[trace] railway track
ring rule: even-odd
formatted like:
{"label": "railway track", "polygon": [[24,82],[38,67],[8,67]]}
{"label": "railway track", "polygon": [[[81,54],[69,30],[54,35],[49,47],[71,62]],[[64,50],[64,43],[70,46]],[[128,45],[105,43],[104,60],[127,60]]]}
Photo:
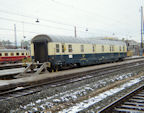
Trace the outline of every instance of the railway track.
{"label": "railway track", "polygon": [[103,69],[99,69],[94,71],[81,73],[77,74],[72,74],[68,76],[66,75],[62,77],[62,76],[52,78],[44,80],[38,81],[32,82],[34,83],[30,83],[15,85],[8,89],[1,89],[0,92],[0,101],[8,100],[14,98],[26,95],[29,95],[44,90],[44,88],[49,88],[61,86],[67,84],[76,82],[95,77],[103,76],[107,74],[109,74],[123,70],[129,69],[132,68],[139,68],[143,66],[144,66],[144,61],[139,61],[141,62],[137,62],[129,64],[115,66],[109,67]]}
{"label": "railway track", "polygon": [[[11,71],[10,69],[19,69],[24,67],[24,69],[27,65],[28,67],[28,64],[24,64],[20,63],[22,64],[10,64],[0,65],[0,70],[2,70],[6,71],[6,69],[9,69],[7,71],[10,71],[10,73],[6,72],[7,73],[4,72],[3,76],[1,73],[0,76],[0,80],[4,80],[17,79],[14,77],[22,72],[14,72],[13,70]],[[138,57],[134,58],[128,58],[124,59],[124,61],[133,60],[139,59],[143,59],[144,57]],[[39,67],[42,65],[41,63],[36,65],[40,66]],[[30,70],[29,73],[31,73]]]}
{"label": "railway track", "polygon": [[142,86],[141,86],[128,94],[119,99],[106,107],[97,113],[144,113],[144,85]]}
{"label": "railway track", "polygon": [[[25,65],[21,64],[10,64],[8,65],[0,65],[0,70],[2,70],[6,71],[6,70],[3,69],[9,69],[10,70],[7,70],[8,71],[10,71],[10,73],[6,72],[6,74],[4,71],[4,74],[0,74],[0,80],[6,80],[15,79],[18,77],[14,77],[21,73],[23,72],[21,71],[22,72],[17,71],[19,72],[13,72],[15,71],[11,70],[10,69],[14,69],[15,67],[15,69],[19,69],[23,67],[25,67]],[[123,61],[133,60],[140,59],[144,59],[144,57],[138,57],[134,58],[128,58]],[[30,72],[30,70],[27,72],[30,73],[30,74],[35,72],[37,71]],[[36,64],[40,67],[42,64]]]}
{"label": "railway track", "polygon": [[22,64],[10,64],[0,65],[0,70],[11,69],[16,68],[20,68],[28,66],[26,65],[28,64],[24,64],[20,63]]}

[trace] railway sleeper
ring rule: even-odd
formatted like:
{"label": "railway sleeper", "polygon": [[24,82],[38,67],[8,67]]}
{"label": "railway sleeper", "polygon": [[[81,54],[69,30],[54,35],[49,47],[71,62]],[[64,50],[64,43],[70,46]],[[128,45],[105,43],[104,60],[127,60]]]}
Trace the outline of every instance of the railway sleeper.
{"label": "railway sleeper", "polygon": [[128,113],[126,112],[131,113],[143,113],[143,110],[135,109],[123,108],[115,108],[115,111],[117,112],[121,112]]}

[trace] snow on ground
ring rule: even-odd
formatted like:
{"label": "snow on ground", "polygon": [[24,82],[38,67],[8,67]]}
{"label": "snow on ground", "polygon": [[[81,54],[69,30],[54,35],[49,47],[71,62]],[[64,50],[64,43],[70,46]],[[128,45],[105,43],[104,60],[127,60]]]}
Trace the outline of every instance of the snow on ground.
{"label": "snow on ground", "polygon": [[26,69],[24,68],[17,68],[13,69],[10,69],[0,70],[0,77],[2,75],[9,74],[13,74],[22,72]]}
{"label": "snow on ground", "polygon": [[[45,110],[59,104],[60,103],[64,103],[70,101],[74,101],[78,98],[82,96],[84,96],[98,88],[105,86],[109,83],[110,83],[127,78],[132,76],[134,74],[130,73],[125,73],[127,74],[118,75],[107,78],[104,77],[104,79],[97,80],[95,83],[86,84],[85,86],[78,87],[71,90],[70,90],[56,94],[52,96],[41,99],[39,99],[32,103],[30,103],[24,106],[21,106],[20,108],[26,111],[33,112],[33,110],[37,110],[32,108],[38,108],[44,110]],[[140,79],[135,79],[123,85],[118,88],[115,88],[105,92],[97,96],[85,101],[80,103],[75,106],[72,107],[68,109],[66,109],[60,112],[74,112],[79,111],[86,108],[91,105],[95,103],[100,101],[108,96],[112,95],[112,94],[116,93],[121,90],[134,84],[140,81]],[[18,111],[19,109],[15,110]],[[68,86],[63,86],[66,87]]]}
{"label": "snow on ground", "polygon": [[16,90],[23,89],[25,87],[18,87],[16,88],[14,89]]}
{"label": "snow on ground", "polygon": [[[12,69],[0,70],[0,77],[2,75],[6,75],[18,73],[22,72],[26,69],[24,68],[15,68],[17,69]],[[0,80],[0,86],[7,85],[11,84],[10,83],[9,80]]]}
{"label": "snow on ground", "polygon": [[75,113],[80,111],[96,103],[97,102],[98,102],[109,96],[110,96],[126,88],[127,87],[128,87],[137,83],[140,81],[140,78],[136,78],[138,79],[131,80],[130,82],[124,84],[119,87],[111,89],[102,93],[97,96],[91,98],[87,100],[85,100],[82,102],[78,103],[74,106],[67,109],[62,110],[64,111],[58,112],[61,113],[68,113],[66,112],[71,113]]}
{"label": "snow on ground", "polygon": [[130,56],[132,57],[128,57],[131,58],[140,58],[144,56]]}
{"label": "snow on ground", "polygon": [[131,56],[129,57],[124,58],[127,59],[136,58],[140,58],[144,57],[144,56]]}
{"label": "snow on ground", "polygon": [[8,83],[3,80],[0,80],[0,86],[8,85]]}

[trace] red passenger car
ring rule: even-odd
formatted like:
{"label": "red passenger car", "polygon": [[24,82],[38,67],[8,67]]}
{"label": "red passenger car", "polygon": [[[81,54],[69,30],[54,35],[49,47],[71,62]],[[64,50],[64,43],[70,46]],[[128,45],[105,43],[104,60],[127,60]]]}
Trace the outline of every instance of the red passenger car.
{"label": "red passenger car", "polygon": [[15,63],[22,62],[23,59],[30,58],[30,52],[28,50],[22,49],[0,49],[0,61],[1,65],[3,63]]}

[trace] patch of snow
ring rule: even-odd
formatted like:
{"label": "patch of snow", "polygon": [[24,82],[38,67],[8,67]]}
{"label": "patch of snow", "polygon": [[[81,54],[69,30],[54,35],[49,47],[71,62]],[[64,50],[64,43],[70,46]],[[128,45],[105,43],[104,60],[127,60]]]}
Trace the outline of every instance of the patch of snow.
{"label": "patch of snow", "polygon": [[42,100],[40,99],[35,102],[38,103],[42,102]]}
{"label": "patch of snow", "polygon": [[28,106],[35,106],[35,103],[30,102],[32,103],[28,104],[26,105]]}
{"label": "patch of snow", "polygon": [[23,87],[18,87],[16,88],[14,89],[16,90],[23,89]]}
{"label": "patch of snow", "polygon": [[89,91],[93,91],[94,90],[90,87],[85,87],[85,90]]}
{"label": "patch of snow", "polygon": [[13,69],[10,69],[0,70],[0,75],[11,74],[23,72],[25,69],[26,68],[17,68]]}
{"label": "patch of snow", "polygon": [[130,56],[132,57],[128,57],[131,58],[139,58],[144,56]]}
{"label": "patch of snow", "polygon": [[127,87],[128,87],[139,82],[140,80],[140,78],[138,78],[133,80],[132,80],[129,82],[122,85],[118,88],[114,88],[104,92],[96,96],[82,102],[78,103],[74,106],[69,108],[70,109],[65,109],[62,111],[58,113],[67,113],[65,112],[73,113],[78,112],[96,103],[102,100],[107,97],[112,95],[126,88]]}
{"label": "patch of snow", "polygon": [[9,83],[8,82],[4,80],[0,80],[0,86],[9,85]]}
{"label": "patch of snow", "polygon": [[[27,106],[29,110],[29,106],[32,107],[32,108],[37,106],[37,109],[42,109],[40,108],[45,109],[43,108],[48,109],[53,107],[53,106],[58,104],[59,103],[67,102],[72,100],[76,100],[78,97],[83,96],[87,94],[97,88],[105,86],[109,81],[111,84],[112,80],[114,82],[116,80],[121,80],[130,76],[132,76],[132,73],[125,73],[127,74],[117,75],[116,76],[102,79],[99,80],[95,83],[86,84],[85,86],[78,87],[71,90],[70,90],[56,94],[52,96],[41,99],[39,99],[33,103],[28,104],[24,106],[23,107],[23,108],[27,108]],[[67,112],[71,112],[69,111],[74,112],[76,112],[71,109],[76,109],[76,111],[79,111],[86,108],[87,107],[95,103],[100,101],[108,96],[109,96],[119,91],[120,90],[121,90],[120,88],[116,88],[112,90],[109,90],[109,91],[102,93],[104,94],[101,94],[94,98],[88,99],[90,100],[85,100],[81,103],[77,104],[77,105],[65,110],[62,111]],[[129,86],[129,84],[127,84],[128,86],[124,85],[127,87]],[[131,83],[130,83],[131,86],[133,84]],[[134,81],[133,83],[135,83]]]}
{"label": "patch of snow", "polygon": [[39,110],[35,107],[33,107],[32,109],[33,111],[37,111]]}
{"label": "patch of snow", "polygon": [[22,106],[20,105],[21,110],[22,109],[26,109],[28,107],[26,106]]}
{"label": "patch of snow", "polygon": [[58,103],[62,101],[58,99],[53,99],[54,104],[55,103]]}
{"label": "patch of snow", "polygon": [[47,105],[48,108],[51,108],[53,105],[54,104],[50,102],[46,102],[45,105]]}
{"label": "patch of snow", "polygon": [[41,108],[42,110],[46,110],[45,109],[44,105],[40,105],[39,108]]}

